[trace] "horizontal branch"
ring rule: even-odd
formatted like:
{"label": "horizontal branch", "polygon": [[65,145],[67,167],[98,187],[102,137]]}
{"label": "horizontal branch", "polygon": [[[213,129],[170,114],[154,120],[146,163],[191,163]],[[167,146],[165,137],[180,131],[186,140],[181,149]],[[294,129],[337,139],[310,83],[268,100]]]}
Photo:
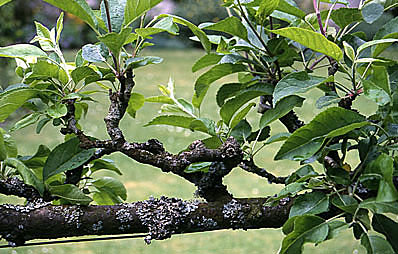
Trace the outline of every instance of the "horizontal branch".
{"label": "horizontal branch", "polygon": [[41,198],[40,193],[33,187],[24,183],[23,181],[16,177],[12,177],[5,180],[0,180],[0,193],[3,194],[7,195],[11,195],[27,199],[27,201],[31,201],[36,200]]}
{"label": "horizontal branch", "polygon": [[22,246],[27,240],[40,239],[52,239],[66,237],[89,235],[112,235],[142,233],[147,233],[146,241],[166,239],[174,234],[210,231],[224,229],[280,228],[288,218],[289,211],[293,201],[289,199],[282,200],[278,206],[270,207],[265,206],[266,198],[233,199],[227,203],[219,202],[208,203],[197,201],[185,201],[175,198],[162,197],[158,199],[152,198],[148,200],[126,204],[107,206],[82,206],[72,205],[54,206],[47,203],[39,204],[31,203],[27,206],[7,205],[0,205],[0,235],[13,246]]}
{"label": "horizontal branch", "polygon": [[253,161],[243,160],[239,165],[241,168],[248,172],[256,174],[267,179],[269,183],[281,184],[285,184],[287,177],[278,177],[267,171],[266,169],[258,167]]}

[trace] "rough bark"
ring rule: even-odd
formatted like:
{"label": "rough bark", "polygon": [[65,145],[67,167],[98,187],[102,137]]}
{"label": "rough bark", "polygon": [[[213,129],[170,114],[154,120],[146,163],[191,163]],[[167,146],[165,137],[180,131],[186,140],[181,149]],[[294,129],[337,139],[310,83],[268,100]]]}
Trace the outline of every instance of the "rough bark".
{"label": "rough bark", "polygon": [[48,203],[30,203],[26,206],[8,205],[0,205],[0,235],[13,246],[19,246],[32,239],[51,239],[65,237],[89,235],[108,235],[142,233],[147,233],[145,240],[148,244],[153,239],[159,240],[169,238],[174,234],[209,231],[224,229],[239,229],[280,228],[287,219],[292,202],[291,198],[280,201],[279,205],[271,207],[265,205],[266,198],[233,199],[226,203],[222,202],[185,201],[175,198],[162,197],[158,199],[153,198],[143,201],[126,204],[107,206],[85,206],[71,205],[55,206]]}

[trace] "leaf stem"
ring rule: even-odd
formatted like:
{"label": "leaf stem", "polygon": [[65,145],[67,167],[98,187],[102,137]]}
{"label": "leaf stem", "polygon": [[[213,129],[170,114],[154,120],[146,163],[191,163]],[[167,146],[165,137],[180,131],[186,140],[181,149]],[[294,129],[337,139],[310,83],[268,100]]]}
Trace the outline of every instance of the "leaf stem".
{"label": "leaf stem", "polygon": [[[104,0],[106,15],[108,28],[108,32],[111,33],[112,33],[112,28],[110,15],[109,6],[108,0]],[[119,62],[115,55],[111,52],[112,58],[115,65],[116,72],[116,76],[119,77],[120,73],[120,69]]]}
{"label": "leaf stem", "polygon": [[326,37],[327,37],[323,26],[322,21],[321,14],[319,9],[318,2],[317,0],[313,0],[313,5],[317,18],[318,23],[320,28],[320,32]]}

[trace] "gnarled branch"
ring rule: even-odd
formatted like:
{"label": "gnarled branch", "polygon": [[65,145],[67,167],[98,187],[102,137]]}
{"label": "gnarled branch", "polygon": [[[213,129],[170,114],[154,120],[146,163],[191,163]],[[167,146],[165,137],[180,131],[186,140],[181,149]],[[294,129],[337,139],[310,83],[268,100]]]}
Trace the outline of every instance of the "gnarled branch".
{"label": "gnarled branch", "polygon": [[0,205],[0,235],[13,246],[19,246],[32,239],[51,239],[65,237],[89,235],[107,235],[141,233],[148,233],[146,239],[147,243],[154,239],[165,239],[170,237],[174,234],[193,232],[198,232],[227,229],[280,228],[288,218],[289,211],[293,201],[289,199],[282,200],[279,205],[272,207],[265,206],[266,198],[233,199],[227,203],[221,202],[215,202],[209,203],[197,201],[185,201],[175,198],[162,197],[158,199],[152,198],[148,200],[126,204],[107,206],[81,206],[73,205],[55,206],[47,204],[31,204],[27,206],[5,205]]}

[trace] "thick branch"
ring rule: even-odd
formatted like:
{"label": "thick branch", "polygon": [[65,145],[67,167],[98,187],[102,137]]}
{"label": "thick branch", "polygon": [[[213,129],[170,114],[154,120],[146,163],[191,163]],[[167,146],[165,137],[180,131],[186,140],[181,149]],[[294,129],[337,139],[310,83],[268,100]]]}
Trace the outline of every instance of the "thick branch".
{"label": "thick branch", "polygon": [[41,197],[39,193],[36,189],[31,186],[26,184],[22,181],[16,177],[12,177],[5,180],[0,180],[0,192],[1,194],[18,196],[18,197],[25,198],[29,201],[40,199]]}
{"label": "thick branch", "polygon": [[264,206],[266,198],[240,199],[234,199],[227,203],[219,202],[207,203],[196,201],[185,201],[174,198],[161,197],[160,199],[151,198],[145,201],[119,205],[107,206],[67,206],[37,205],[24,206],[4,205],[0,206],[0,235],[15,246],[22,245],[29,240],[46,238],[51,239],[63,237],[90,235],[107,235],[141,233],[149,233],[146,239],[148,243],[153,239],[165,239],[174,234],[229,229],[280,228],[287,219],[292,202],[288,200],[281,201],[279,205],[274,207]]}

